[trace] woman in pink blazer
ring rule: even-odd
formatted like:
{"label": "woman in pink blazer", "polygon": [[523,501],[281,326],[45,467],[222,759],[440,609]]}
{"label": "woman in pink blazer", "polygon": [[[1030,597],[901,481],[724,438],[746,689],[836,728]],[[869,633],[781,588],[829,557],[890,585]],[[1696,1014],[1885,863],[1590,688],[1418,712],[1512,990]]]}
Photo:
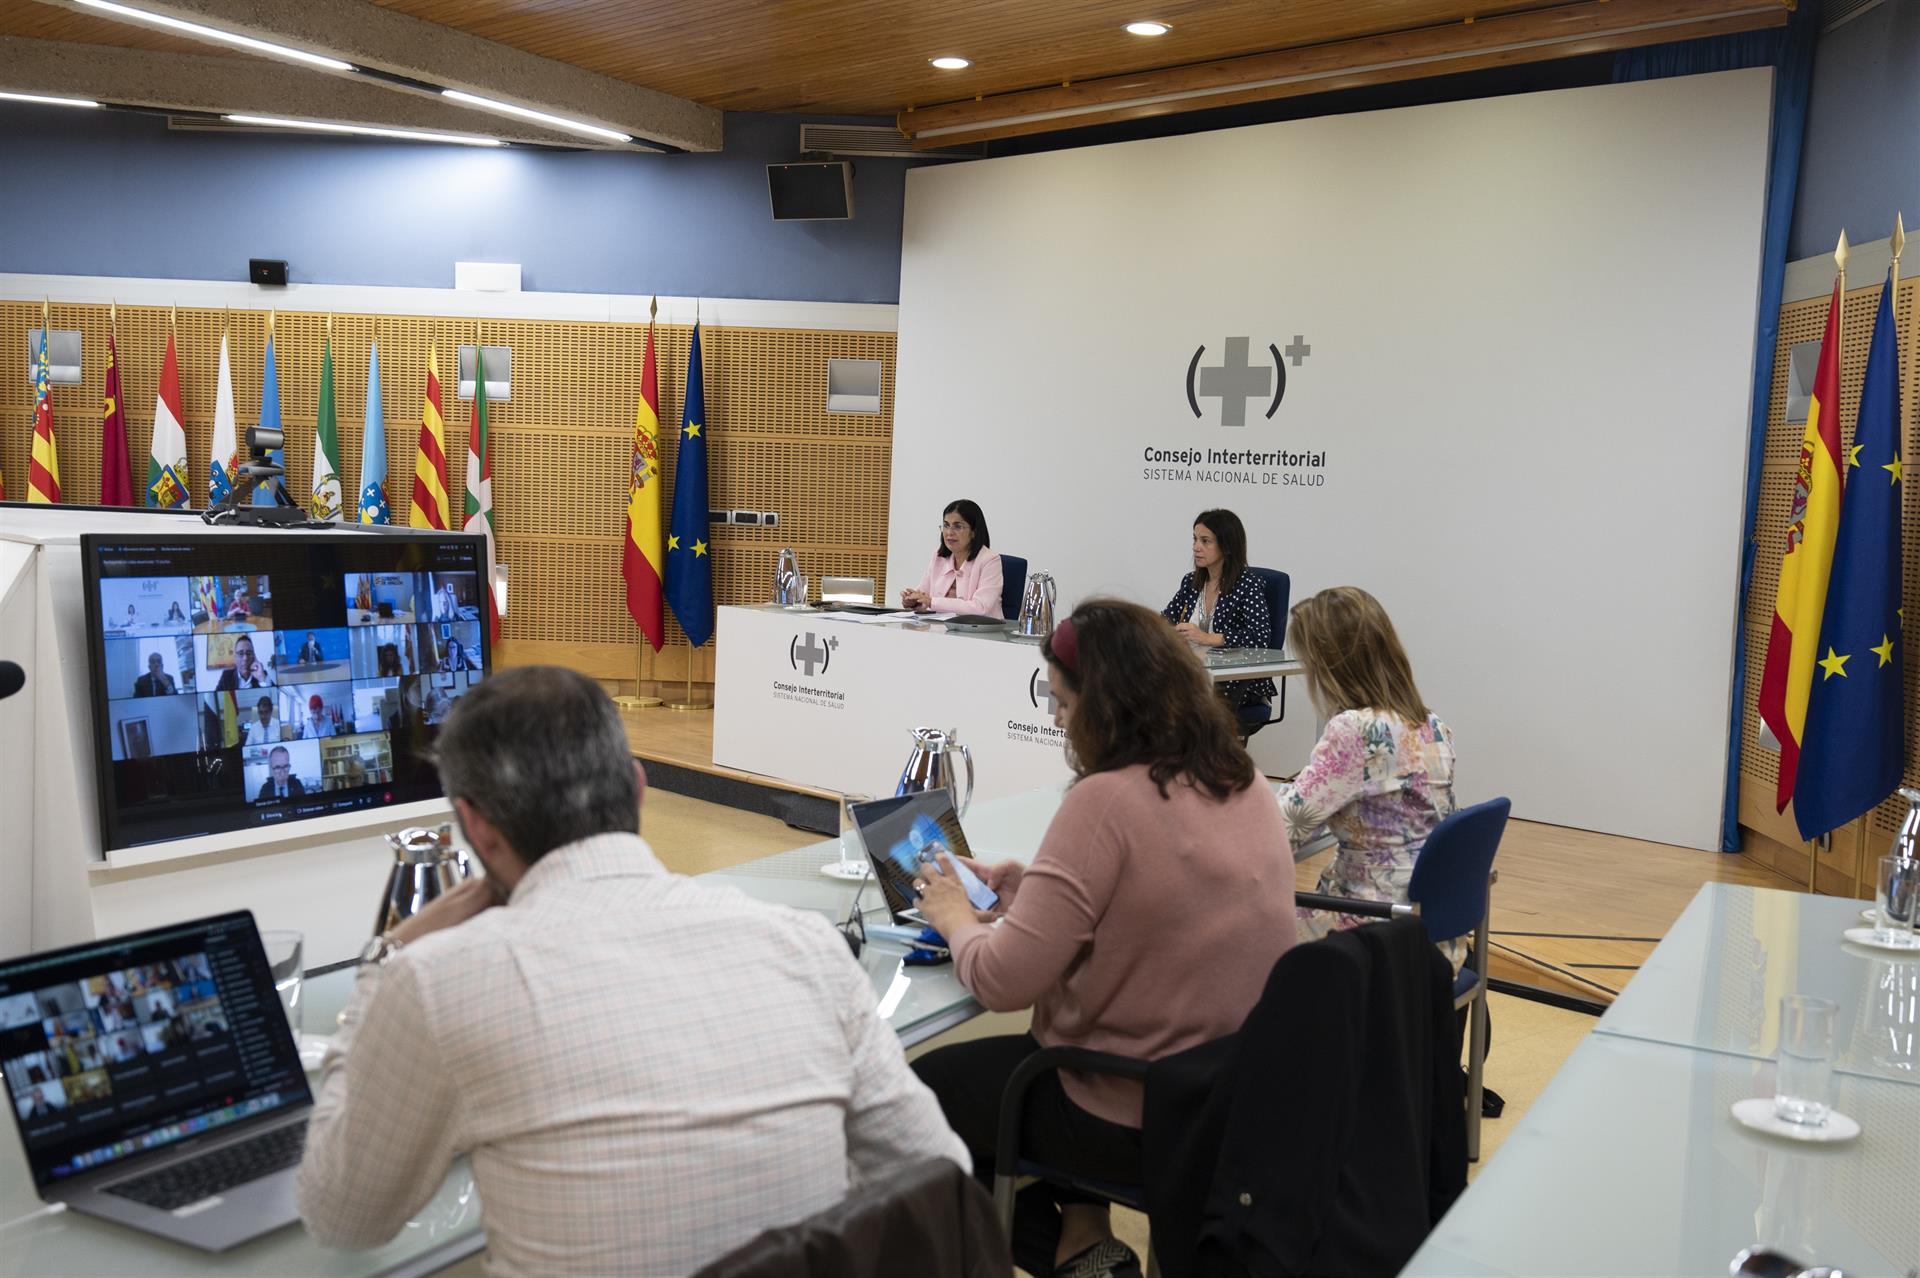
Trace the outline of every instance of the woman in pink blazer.
{"label": "woman in pink blazer", "polygon": [[950,503],[943,512],[940,543],[918,587],[901,591],[902,606],[913,611],[1004,617],[1001,598],[1003,578],[1000,556],[990,549],[990,534],[981,508],[972,500],[962,499]]}

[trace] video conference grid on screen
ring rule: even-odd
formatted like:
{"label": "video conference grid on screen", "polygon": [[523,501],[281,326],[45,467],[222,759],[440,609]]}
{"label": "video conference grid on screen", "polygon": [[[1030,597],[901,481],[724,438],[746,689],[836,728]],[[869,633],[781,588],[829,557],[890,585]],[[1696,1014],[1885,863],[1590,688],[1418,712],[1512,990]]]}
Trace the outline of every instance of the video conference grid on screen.
{"label": "video conference grid on screen", "polygon": [[296,1050],[264,963],[251,915],[237,914],[140,938],[75,948],[8,964],[0,973],[0,1068],[37,1183],[44,1184],[259,1113],[310,1099]]}
{"label": "video conference grid on screen", "polygon": [[484,676],[489,662],[477,541],[465,538],[280,534],[162,542],[89,538],[87,561],[98,624],[92,626],[105,847],[110,849],[438,796],[438,780],[427,757],[432,737],[456,700]]}

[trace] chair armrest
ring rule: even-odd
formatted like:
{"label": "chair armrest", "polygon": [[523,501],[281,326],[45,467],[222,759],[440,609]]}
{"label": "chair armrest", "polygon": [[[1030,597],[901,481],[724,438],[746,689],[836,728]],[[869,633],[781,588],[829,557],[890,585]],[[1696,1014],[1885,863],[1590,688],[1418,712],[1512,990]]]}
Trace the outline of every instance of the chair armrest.
{"label": "chair armrest", "polygon": [[1006,1173],[1010,1174],[1017,1154],[1021,1121],[1027,1092],[1034,1081],[1044,1074],[1062,1069],[1071,1069],[1144,1081],[1150,1064],[1147,1060],[1076,1047],[1051,1047],[1042,1049],[1023,1059],[1009,1077],[1002,1096],[995,1150],[996,1163],[1003,1165]]}
{"label": "chair armrest", "polygon": [[1335,896],[1317,893],[1297,892],[1295,896],[1296,907],[1373,918],[1413,918],[1419,916],[1419,908],[1417,904],[1376,901]]}

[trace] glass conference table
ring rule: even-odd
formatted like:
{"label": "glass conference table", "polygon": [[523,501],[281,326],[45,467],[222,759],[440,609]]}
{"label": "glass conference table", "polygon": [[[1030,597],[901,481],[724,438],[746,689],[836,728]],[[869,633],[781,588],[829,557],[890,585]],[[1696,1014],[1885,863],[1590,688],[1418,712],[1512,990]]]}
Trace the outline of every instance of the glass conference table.
{"label": "glass conference table", "polygon": [[[1719,1275],[1742,1248],[1766,1245],[1803,1264],[1836,1265],[1850,1274],[1911,1274],[1920,1269],[1920,1088],[1916,1088],[1916,1021],[1920,1019],[1920,953],[1900,954],[1850,944],[1840,934],[1860,922],[1860,901],[1708,883],[1404,1270],[1410,1275]],[[1735,1100],[1773,1096],[1779,996],[1811,993],[1836,1001],[1834,1106],[1863,1125],[1859,1137],[1841,1144],[1802,1143],[1749,1131],[1730,1115]]]}

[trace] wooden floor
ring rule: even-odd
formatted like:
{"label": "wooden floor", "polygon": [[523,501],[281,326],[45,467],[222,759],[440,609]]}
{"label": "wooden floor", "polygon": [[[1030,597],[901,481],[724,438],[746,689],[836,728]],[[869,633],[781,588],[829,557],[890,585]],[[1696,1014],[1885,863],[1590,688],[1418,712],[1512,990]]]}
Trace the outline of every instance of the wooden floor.
{"label": "wooden floor", "polygon": [[[1498,879],[1493,892],[1493,976],[1609,1003],[1705,882],[1719,881],[1796,890],[1789,879],[1743,856],[1701,851],[1531,822],[1515,821],[1509,824],[1497,862]],[[835,797],[828,791],[776,781],[712,764],[712,711],[677,712],[654,708],[622,712],[635,756],[806,794]],[[799,830],[770,838],[753,822],[741,821],[738,829],[674,829],[689,864],[672,866],[690,873],[749,858],[736,852],[751,845],[758,856],[816,840]],[[649,800],[650,819],[727,826],[706,804],[693,809],[662,795],[659,805]],[[1297,883],[1310,889],[1329,855],[1300,864]]]}

